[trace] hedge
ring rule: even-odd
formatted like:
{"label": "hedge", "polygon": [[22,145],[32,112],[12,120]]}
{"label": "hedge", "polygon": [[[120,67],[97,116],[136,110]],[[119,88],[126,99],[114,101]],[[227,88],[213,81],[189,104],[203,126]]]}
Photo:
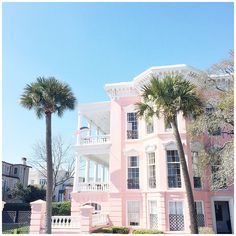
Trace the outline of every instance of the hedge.
{"label": "hedge", "polygon": [[156,229],[134,229],[132,232],[132,234],[162,234],[165,233],[161,231]]}
{"label": "hedge", "polygon": [[106,227],[98,229],[91,233],[100,233],[107,234],[105,233],[114,234],[129,234],[130,229],[128,227],[118,226],[112,226],[110,227]]}
{"label": "hedge", "polygon": [[52,215],[54,216],[58,216],[56,215],[62,216],[71,215],[71,202],[67,201],[68,202],[53,202],[52,205]]}

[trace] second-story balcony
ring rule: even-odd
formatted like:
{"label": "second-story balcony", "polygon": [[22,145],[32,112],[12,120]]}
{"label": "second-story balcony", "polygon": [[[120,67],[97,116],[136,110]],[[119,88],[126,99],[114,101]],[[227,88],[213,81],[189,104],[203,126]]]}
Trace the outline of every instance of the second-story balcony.
{"label": "second-story balcony", "polygon": [[110,143],[110,135],[100,135],[98,136],[94,136],[80,137],[78,140],[77,146],[78,145],[86,145],[101,144],[105,144]]}
{"label": "second-story balcony", "polygon": [[82,182],[84,183],[79,183],[78,190],[80,192],[105,192],[109,191],[109,183],[105,182],[92,182],[86,183]]}

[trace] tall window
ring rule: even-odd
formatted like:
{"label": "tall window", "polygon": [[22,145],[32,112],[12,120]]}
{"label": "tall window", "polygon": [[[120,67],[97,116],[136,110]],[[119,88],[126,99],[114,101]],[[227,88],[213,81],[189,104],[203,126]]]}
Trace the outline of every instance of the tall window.
{"label": "tall window", "polygon": [[14,169],[14,174],[17,174],[17,170],[19,169],[15,168]]}
{"label": "tall window", "polygon": [[127,204],[127,209],[128,207],[127,211],[128,217],[127,216],[128,221],[128,225],[131,226],[139,226],[140,224],[140,202],[138,201],[128,201]]}
{"label": "tall window", "polygon": [[204,227],[205,225],[204,214],[203,210],[203,206],[202,201],[196,201],[195,203],[195,207],[197,215],[197,221],[198,227]]}
{"label": "tall window", "polygon": [[173,200],[173,202],[169,202],[169,223],[170,231],[183,231],[184,229],[184,222],[183,207],[183,203],[179,201],[174,202]]}
{"label": "tall window", "polygon": [[150,227],[152,229],[158,229],[158,214],[157,201],[155,200],[150,200],[149,203],[149,211]]}
{"label": "tall window", "polygon": [[172,129],[171,123],[169,121],[168,123],[166,119],[164,119],[165,129],[165,130],[169,131],[168,130]]}
{"label": "tall window", "polygon": [[156,188],[156,171],[155,158],[155,154],[153,151],[152,153],[148,153],[147,155],[148,159],[148,184],[149,188]]}
{"label": "tall window", "polygon": [[149,134],[150,134],[154,132],[153,119],[154,118],[150,118],[146,123],[146,133]]}
{"label": "tall window", "polygon": [[198,165],[198,152],[192,152],[192,162],[193,174],[194,188],[202,188],[202,184],[200,175]]}
{"label": "tall window", "polygon": [[171,188],[181,188],[181,180],[180,163],[179,159],[178,152],[177,150],[167,150],[167,156],[168,174],[168,187]]}
{"label": "tall window", "polygon": [[40,179],[39,182],[40,185],[45,185],[47,183],[47,179]]}
{"label": "tall window", "polygon": [[138,127],[137,114],[133,112],[131,113],[127,113],[127,139],[138,139]]}
{"label": "tall window", "polygon": [[138,156],[129,156],[128,159],[128,178],[127,185],[128,189],[139,189],[139,160]]}
{"label": "tall window", "polygon": [[212,185],[214,190],[223,189],[227,189],[227,182],[226,177],[222,175],[221,166],[221,162],[219,158],[211,167],[212,177]]}

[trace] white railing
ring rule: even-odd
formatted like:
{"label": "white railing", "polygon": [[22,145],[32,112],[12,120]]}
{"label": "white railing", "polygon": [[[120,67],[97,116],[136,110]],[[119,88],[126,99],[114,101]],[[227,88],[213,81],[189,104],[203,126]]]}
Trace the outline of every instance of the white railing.
{"label": "white railing", "polygon": [[79,142],[80,145],[97,144],[102,144],[109,143],[110,141],[110,135],[101,135],[99,136],[92,136],[84,137],[80,137]]}
{"label": "white railing", "polygon": [[109,191],[109,183],[98,182],[92,183],[93,182],[89,183],[79,183],[78,191],[99,191],[97,192],[102,191],[102,192],[105,191]]}
{"label": "white railing", "polygon": [[108,225],[109,223],[108,219],[108,215],[104,214],[93,214],[92,217],[92,224],[93,228],[95,226]]}
{"label": "white railing", "polygon": [[51,221],[52,219],[52,228],[80,228],[80,222],[78,217],[64,216],[52,216]]}

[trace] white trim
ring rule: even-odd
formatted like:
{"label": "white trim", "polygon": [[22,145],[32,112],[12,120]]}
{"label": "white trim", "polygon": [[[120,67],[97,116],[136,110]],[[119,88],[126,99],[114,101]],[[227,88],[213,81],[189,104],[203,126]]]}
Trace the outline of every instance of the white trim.
{"label": "white trim", "polygon": [[[174,199],[166,201],[168,202],[167,213],[168,216],[167,219],[168,230],[166,230],[172,233],[184,232],[186,229],[186,223],[185,208],[184,199]],[[170,210],[169,203],[171,202],[182,202],[182,210],[184,218],[184,229],[181,231],[172,231],[170,230],[169,215],[169,208]]]}
{"label": "white trim", "polygon": [[214,202],[217,201],[228,201],[229,206],[230,222],[231,220],[232,235],[234,232],[234,200],[233,196],[212,196],[211,199],[211,209],[212,207],[211,211],[212,215],[213,231],[214,229],[215,233],[217,233],[216,222],[215,213],[215,209]]}
{"label": "white trim", "polygon": [[142,205],[141,204],[141,200],[126,200],[126,225],[129,226],[130,226],[128,223],[128,202],[139,202],[139,225],[137,226],[132,226],[130,227],[136,228],[140,228],[141,226],[141,209]]}

